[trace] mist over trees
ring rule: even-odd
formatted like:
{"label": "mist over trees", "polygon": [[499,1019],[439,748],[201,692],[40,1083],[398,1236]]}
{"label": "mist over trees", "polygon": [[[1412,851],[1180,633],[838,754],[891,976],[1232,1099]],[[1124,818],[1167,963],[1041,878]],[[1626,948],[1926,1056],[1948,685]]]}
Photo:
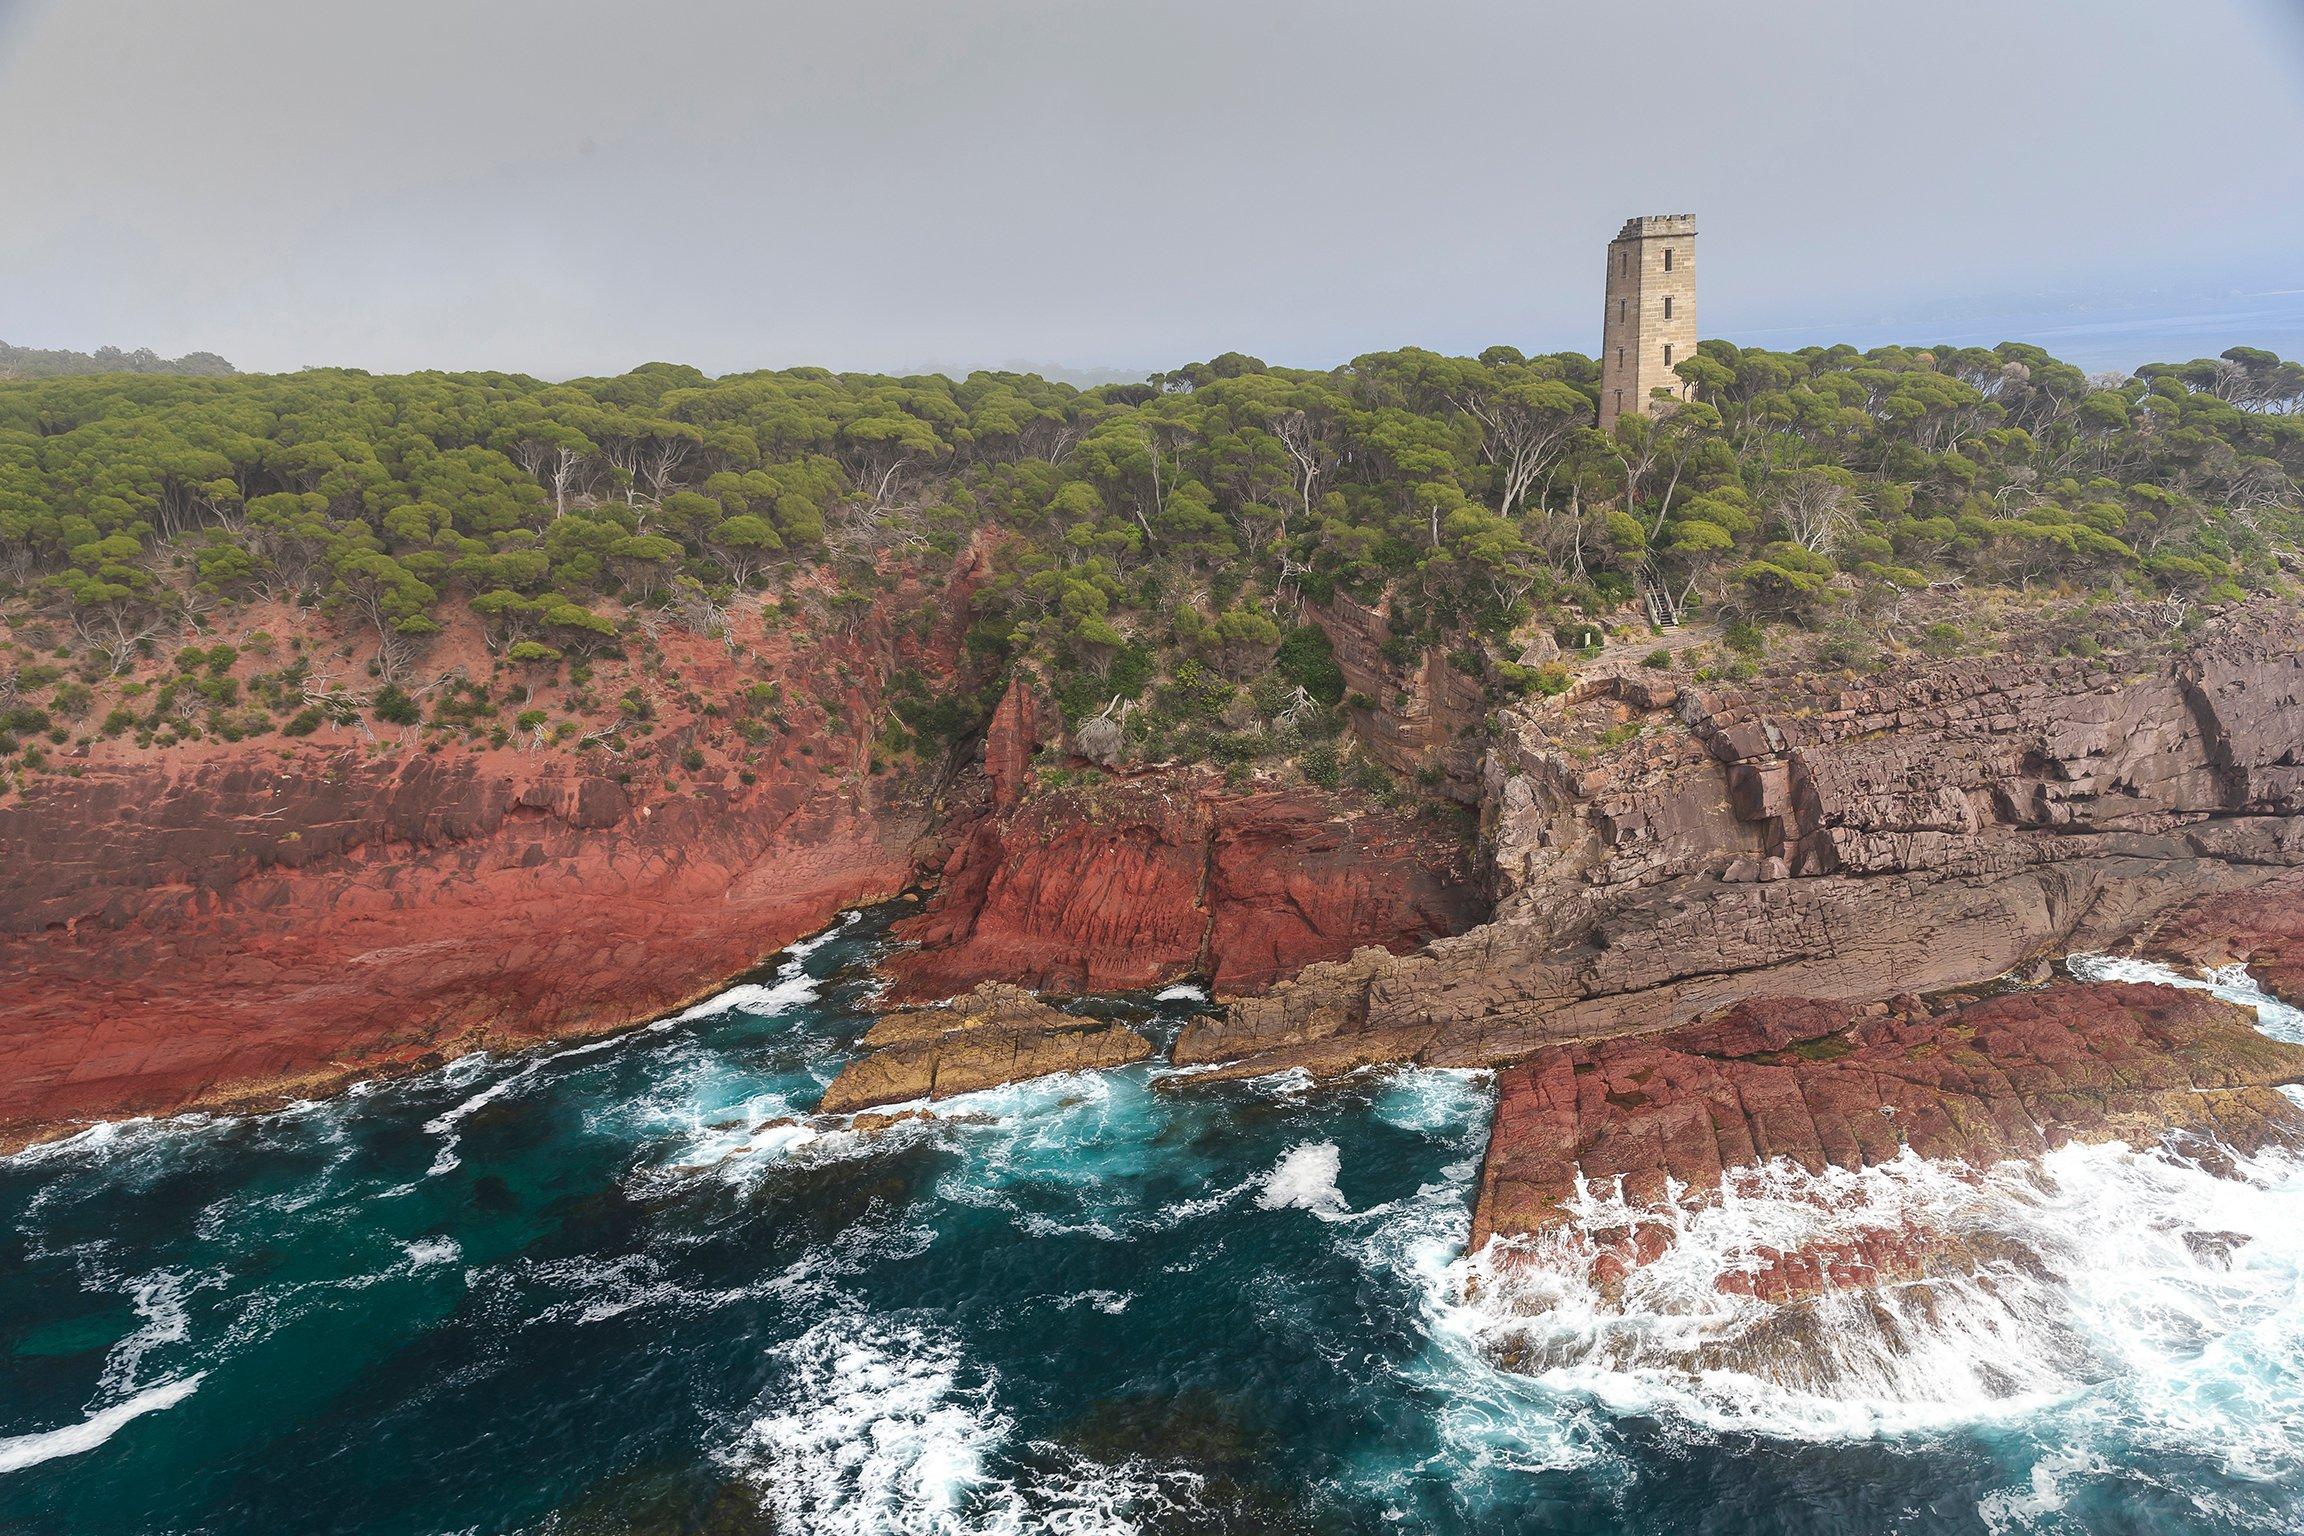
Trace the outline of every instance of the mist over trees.
{"label": "mist over trees", "polygon": [[222,357],[210,352],[192,352],[176,359],[163,358],[147,347],[128,351],[106,345],[91,353],[18,347],[0,341],[0,379],[57,377],[107,373],[174,374],[197,376],[227,376],[237,371]]}

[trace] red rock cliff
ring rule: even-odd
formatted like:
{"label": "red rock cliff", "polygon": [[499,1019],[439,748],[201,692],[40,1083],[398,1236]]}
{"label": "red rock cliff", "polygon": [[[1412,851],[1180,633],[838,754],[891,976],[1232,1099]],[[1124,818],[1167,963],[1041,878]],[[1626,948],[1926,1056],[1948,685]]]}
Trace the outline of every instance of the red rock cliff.
{"label": "red rock cliff", "polygon": [[650,1016],[708,990],[858,900],[898,890],[912,872],[911,825],[832,787],[794,784],[635,799],[612,779],[556,764],[533,772],[454,757],[368,760],[346,752],[281,771],[244,761],[53,784],[0,813],[0,858],[12,869],[0,980],[0,1135],[52,1122],[311,1088],[353,1071],[407,1063],[431,1054],[604,1029]]}
{"label": "red rock cliff", "polygon": [[[667,629],[617,662],[616,681],[653,700],[637,731],[585,752],[468,747],[387,730],[383,741],[335,728],[299,745],[209,742],[80,766],[78,776],[41,779],[0,817],[0,1145],[88,1118],[259,1100],[465,1050],[596,1031],[646,1019],[710,991],[854,903],[895,894],[912,879],[934,809],[923,787],[869,771],[882,682],[894,666],[954,667],[967,594],[986,567],[970,552],[941,587],[902,582],[884,608],[838,635],[746,617],[728,640]],[[776,728],[741,738],[731,720],[766,677],[775,683]],[[925,628],[890,621],[939,595],[945,618]]]}
{"label": "red rock cliff", "polygon": [[1404,952],[1433,937],[1465,930],[1483,913],[1465,848],[1427,823],[1367,803],[1303,787],[1236,792],[1205,772],[1166,772],[1043,793],[1027,790],[1034,712],[1024,689],[1012,688],[996,713],[984,753],[992,805],[959,842],[925,911],[897,926],[896,937],[917,943],[884,963],[904,998],[948,997],[988,977],[1065,993],[1133,989],[1200,973],[1227,996],[1259,991],[1309,965],[1372,944]]}

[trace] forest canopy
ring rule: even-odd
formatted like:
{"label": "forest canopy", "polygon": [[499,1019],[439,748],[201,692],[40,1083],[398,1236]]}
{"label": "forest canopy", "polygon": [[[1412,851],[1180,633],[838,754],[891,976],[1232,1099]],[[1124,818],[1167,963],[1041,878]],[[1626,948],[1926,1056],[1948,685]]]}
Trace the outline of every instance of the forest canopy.
{"label": "forest canopy", "polygon": [[997,572],[974,596],[970,651],[993,667],[1031,666],[1077,719],[1157,686],[1188,696],[1196,678],[1335,708],[1340,685],[1305,616],[1339,597],[1388,606],[1396,645],[1427,648],[1493,686],[1520,678],[1515,637],[1640,597],[1652,615],[1704,611],[1731,623],[1817,626],[1952,585],[2215,603],[2285,583],[2304,522],[2304,367],[2254,349],[2095,379],[2033,347],[1768,351],[1709,341],[1679,368],[1690,398],[1596,431],[1596,364],[1577,354],[1375,352],[1328,371],[1280,368],[1232,353],[1133,384],[1085,389],[1011,373],[894,378],[802,368],[717,377],[668,363],[562,384],[502,373],[179,375],[135,371],[0,382],[0,603],[63,623],[93,674],[117,674],[222,606],[261,601],[298,605],[374,640],[382,683],[397,685],[455,609],[475,615],[500,656],[581,658],[616,643],[621,623],[643,610],[717,611],[813,581],[861,604],[893,577],[980,542]]}

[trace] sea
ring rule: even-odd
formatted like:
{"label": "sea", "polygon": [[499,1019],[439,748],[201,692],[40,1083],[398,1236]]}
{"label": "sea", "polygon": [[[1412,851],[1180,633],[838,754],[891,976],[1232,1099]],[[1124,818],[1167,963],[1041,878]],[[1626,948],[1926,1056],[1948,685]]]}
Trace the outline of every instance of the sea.
{"label": "sea", "polygon": [[[0,1530],[21,1536],[151,1533],[816,1533],[2294,1532],[2304,1528],[2304,1161],[2191,1145],[2067,1148],[2038,1163],[1976,1169],[1910,1159],[1855,1175],[1768,1167],[1669,1202],[1678,1241],[1621,1286],[1593,1283],[1588,1234],[1623,1218],[1613,1189],[1583,1190],[1575,1222],[1501,1271],[1462,1255],[1493,1090],[1484,1074],[1392,1067],[1318,1085],[1297,1073],[1210,1084],[1159,1062],[976,1093],[874,1132],[807,1115],[868,1024],[887,913],[852,913],[713,1001],[627,1034],[450,1065],[267,1114],[111,1123],[0,1162]],[[1769,1249],[1900,1224],[1943,1235],[1978,1257],[1956,1276],[1770,1304],[1727,1284]],[[2076,975],[2205,986],[2253,1008],[2266,1031],[2304,1040],[2304,1020],[2231,971],[2193,978],[2129,960],[2078,959]],[[1168,1037],[1210,1004],[1182,985],[1092,1005]]]}

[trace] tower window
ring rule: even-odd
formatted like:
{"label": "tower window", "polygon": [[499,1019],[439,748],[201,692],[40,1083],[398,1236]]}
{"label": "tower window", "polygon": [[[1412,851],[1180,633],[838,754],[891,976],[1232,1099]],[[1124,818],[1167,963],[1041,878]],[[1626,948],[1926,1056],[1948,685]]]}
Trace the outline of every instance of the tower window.
{"label": "tower window", "polygon": [[1670,367],[1673,362],[1673,345],[1665,342],[1663,349],[1663,360],[1666,367]]}
{"label": "tower window", "polygon": [[1663,299],[1663,317],[1668,320],[1673,317],[1673,297],[1668,295]]}
{"label": "tower window", "polygon": [[1619,348],[1618,353],[1618,367],[1623,366],[1625,361],[1625,354],[1624,349]]}
{"label": "tower window", "polygon": [[1673,260],[1674,254],[1671,248],[1666,248],[1663,254],[1663,270],[1669,272],[1673,270]]}
{"label": "tower window", "polygon": [[1628,317],[1628,299],[1624,298],[1620,298],[1619,303],[1619,320],[1622,321]]}

